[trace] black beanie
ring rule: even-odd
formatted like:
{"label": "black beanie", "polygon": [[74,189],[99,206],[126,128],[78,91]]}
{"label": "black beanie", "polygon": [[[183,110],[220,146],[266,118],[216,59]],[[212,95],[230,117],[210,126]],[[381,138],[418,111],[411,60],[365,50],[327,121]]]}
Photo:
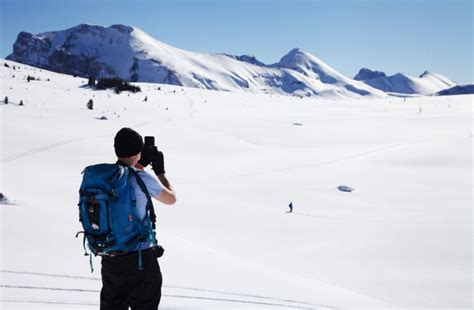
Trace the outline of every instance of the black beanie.
{"label": "black beanie", "polygon": [[119,131],[118,131],[114,139],[114,146],[117,157],[122,158],[129,157],[139,154],[143,149],[143,141],[142,136],[135,131],[129,128],[123,128]]}

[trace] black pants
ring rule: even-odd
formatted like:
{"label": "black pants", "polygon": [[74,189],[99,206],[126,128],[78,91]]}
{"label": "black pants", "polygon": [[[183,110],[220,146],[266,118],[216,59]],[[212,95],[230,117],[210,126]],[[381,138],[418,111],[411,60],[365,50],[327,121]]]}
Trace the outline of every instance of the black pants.
{"label": "black pants", "polygon": [[132,310],[157,310],[161,298],[162,276],[155,251],[151,249],[142,250],[142,260],[143,270],[138,270],[138,252],[116,257],[102,257],[102,288],[100,298],[100,310],[127,310],[130,306]]}

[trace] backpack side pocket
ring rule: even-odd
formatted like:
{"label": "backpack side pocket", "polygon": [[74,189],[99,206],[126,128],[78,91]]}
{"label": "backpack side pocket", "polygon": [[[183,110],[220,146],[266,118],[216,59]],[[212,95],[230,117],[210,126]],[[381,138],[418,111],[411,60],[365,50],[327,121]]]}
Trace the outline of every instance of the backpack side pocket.
{"label": "backpack side pocket", "polygon": [[79,206],[80,212],[80,219],[86,233],[96,236],[105,235],[110,231],[109,216],[109,195],[100,190],[94,189],[90,189],[81,193]]}

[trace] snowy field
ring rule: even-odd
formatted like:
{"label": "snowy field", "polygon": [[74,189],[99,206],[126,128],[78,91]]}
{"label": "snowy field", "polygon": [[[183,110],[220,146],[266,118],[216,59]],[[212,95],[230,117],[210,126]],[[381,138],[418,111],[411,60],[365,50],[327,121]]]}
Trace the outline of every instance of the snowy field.
{"label": "snowy field", "polygon": [[[132,127],[144,135],[155,135],[158,147],[164,152],[166,173],[178,194],[178,203],[173,206],[155,205],[158,217],[158,236],[166,251],[160,262],[164,279],[162,309],[472,309],[472,96],[334,100],[302,99],[294,97],[222,92],[141,83],[142,93],[117,95],[110,91],[93,91],[83,87],[85,80],[20,65],[15,70],[4,67],[1,60],[1,101],[7,95],[11,104],[0,106],[1,126],[0,190],[12,203],[0,205],[1,225],[1,309],[98,309],[100,284],[100,258],[94,258],[95,271],[91,275],[88,258],[83,256],[82,241],[74,236],[80,229],[77,204],[82,169],[87,165],[114,161],[113,137],[122,126]],[[340,184],[355,188],[351,193],[338,191]],[[85,108],[88,99],[94,99],[94,111]],[[39,77],[40,81],[25,81],[27,74]],[[294,207],[294,213],[287,213],[290,201]]]}

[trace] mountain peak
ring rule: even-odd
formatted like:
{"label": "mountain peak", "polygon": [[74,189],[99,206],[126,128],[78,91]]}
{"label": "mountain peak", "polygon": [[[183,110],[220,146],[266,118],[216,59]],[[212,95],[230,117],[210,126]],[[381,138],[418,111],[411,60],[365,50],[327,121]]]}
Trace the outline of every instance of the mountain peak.
{"label": "mountain peak", "polygon": [[294,48],[291,50],[285,55],[281,58],[279,62],[280,66],[288,66],[301,65],[308,61],[309,59],[312,55],[309,54],[305,52],[299,48]]}
{"label": "mountain peak", "polygon": [[432,73],[426,70],[418,77],[422,78],[426,76],[432,75]]}
{"label": "mountain peak", "polygon": [[328,65],[313,55],[298,48],[294,48],[284,56],[281,59],[278,63],[272,66],[280,68],[285,68],[295,70],[308,77],[317,79],[324,83],[333,84],[348,79],[333,69]]}
{"label": "mountain peak", "polygon": [[[111,30],[109,29],[114,29],[120,33],[127,34],[131,34],[129,33],[133,32],[136,27],[120,24],[115,24],[108,27],[105,26],[86,23],[82,23],[78,25],[59,32],[76,33],[82,33],[101,32],[105,32]],[[53,32],[54,33],[58,31]]]}
{"label": "mountain peak", "polygon": [[83,23],[65,30],[67,32],[83,32],[81,33],[87,32],[92,30],[96,30],[105,29],[105,27],[98,25],[91,24],[85,23]]}
{"label": "mountain peak", "polygon": [[301,49],[302,48],[296,47],[292,49],[286,54],[295,54],[304,53],[302,54],[306,53]]}
{"label": "mountain peak", "polygon": [[133,26],[129,26],[120,24],[114,24],[109,27],[117,30],[122,33],[130,33],[134,31],[134,27]]}
{"label": "mountain peak", "polygon": [[419,78],[432,81],[433,82],[437,83],[445,88],[447,88],[452,87],[456,85],[456,83],[447,77],[443,75],[425,70],[419,77]]}
{"label": "mountain peak", "polygon": [[361,68],[358,73],[354,78],[356,80],[363,81],[373,79],[375,78],[386,77],[386,75],[384,72],[378,71],[374,71],[370,69],[366,68]]}
{"label": "mountain peak", "polygon": [[272,66],[280,68],[286,68],[295,70],[307,75],[308,71],[312,71],[314,67],[320,67],[323,63],[318,59],[314,56],[306,52],[299,48],[294,48],[291,50],[281,58],[279,62]]}
{"label": "mountain peak", "polygon": [[235,90],[241,91],[289,94],[304,96],[343,97],[384,96],[384,94],[362,83],[347,78],[313,55],[298,48],[293,48],[276,64],[266,65],[252,56],[245,55],[224,57],[220,54],[206,54],[182,50],[158,41],[137,27],[119,24],[112,25],[108,27],[86,24],[81,24],[69,29],[34,34],[22,33],[15,42],[12,54],[7,59],[62,73],[85,77],[118,77],[127,81],[159,83],[216,90],[230,91]]}

